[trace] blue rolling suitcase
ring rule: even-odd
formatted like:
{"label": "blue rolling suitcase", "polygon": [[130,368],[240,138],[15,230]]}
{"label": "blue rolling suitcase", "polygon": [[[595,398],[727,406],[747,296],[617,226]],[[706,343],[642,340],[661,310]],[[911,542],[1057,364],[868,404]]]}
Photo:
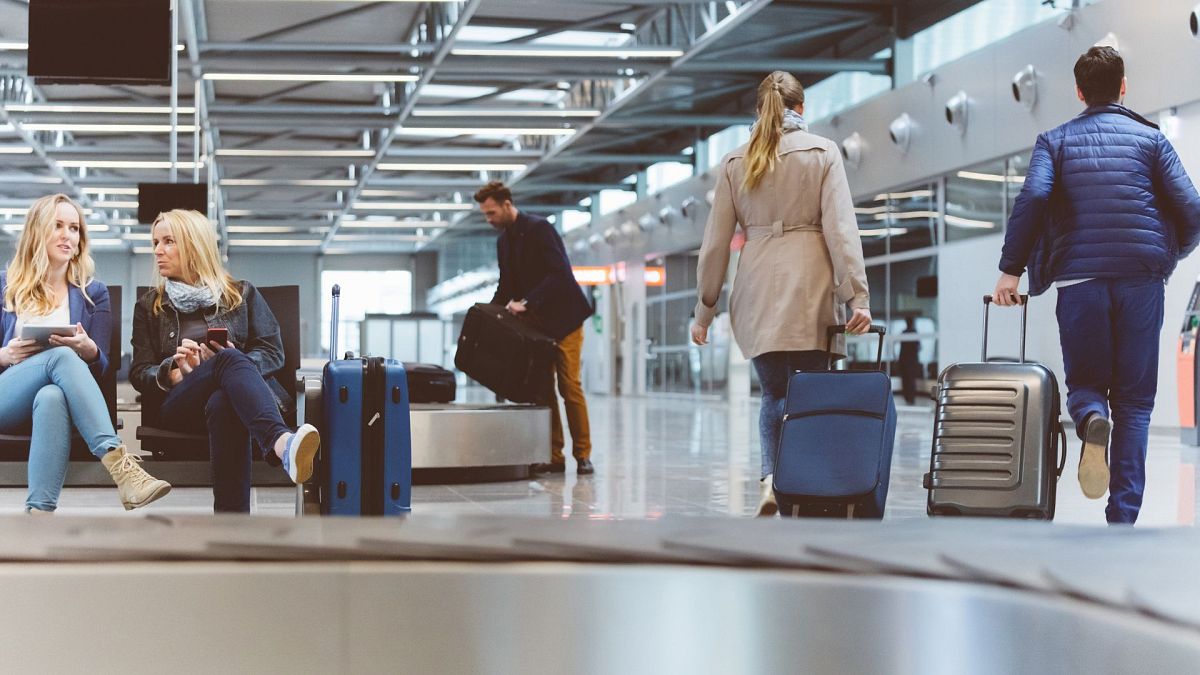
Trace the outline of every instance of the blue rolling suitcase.
{"label": "blue rolling suitcase", "polygon": [[411,482],[412,468],[408,389],[405,370],[398,361],[377,357],[335,359],[340,288],[334,285],[329,359],[322,376],[323,443],[318,460],[321,473],[319,504],[324,515],[401,515],[411,511]]}
{"label": "blue rolling suitcase", "polygon": [[[793,374],[789,381],[773,485],[780,512],[783,516],[802,516],[881,519],[884,514],[896,428],[896,413],[890,377],[881,370],[884,327],[872,326],[870,332],[878,335],[880,341],[876,370],[800,371]],[[845,330],[845,326],[832,326],[827,329],[827,350],[832,358],[832,339]]]}

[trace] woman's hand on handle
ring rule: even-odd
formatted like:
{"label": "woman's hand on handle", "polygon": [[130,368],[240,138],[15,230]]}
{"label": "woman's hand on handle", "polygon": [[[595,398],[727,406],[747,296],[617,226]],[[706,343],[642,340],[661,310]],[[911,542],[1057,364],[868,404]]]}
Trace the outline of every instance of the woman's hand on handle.
{"label": "woman's hand on handle", "polygon": [[865,333],[870,329],[872,318],[869,309],[863,308],[857,308],[853,310],[853,314],[846,324],[846,333],[856,335]]}

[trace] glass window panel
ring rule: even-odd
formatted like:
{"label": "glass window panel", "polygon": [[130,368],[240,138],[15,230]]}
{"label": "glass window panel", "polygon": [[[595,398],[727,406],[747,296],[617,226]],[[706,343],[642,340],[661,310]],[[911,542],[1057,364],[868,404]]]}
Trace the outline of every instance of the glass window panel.
{"label": "glass window panel", "polygon": [[886,202],[888,210],[885,222],[890,222],[886,235],[890,238],[890,253],[929,247],[935,245],[938,222],[936,190],[937,183],[927,182],[913,185],[886,193]]}
{"label": "glass window panel", "polygon": [[426,319],[420,321],[419,332],[419,362],[439,365],[443,365],[444,355],[444,346],[443,342],[444,336],[443,322],[439,320]]}
{"label": "glass window panel", "polygon": [[1007,200],[1005,214],[1006,218],[1012,215],[1013,206],[1018,195],[1023,187],[1027,173],[1032,151],[1030,150],[1012,157],[1008,160],[1006,173],[1007,179],[1005,185],[1007,193]]}
{"label": "glass window panel", "polygon": [[860,233],[864,257],[869,258],[885,255],[887,251],[887,244],[886,240],[887,228],[886,218],[888,209],[886,197],[880,197],[858,202],[855,206],[855,211]]}
{"label": "glass window panel", "polygon": [[[396,360],[409,362],[420,361],[418,346],[418,327],[416,321],[402,320],[392,322],[392,352],[390,356]],[[377,356],[381,354],[371,354]]]}
{"label": "glass window panel", "polygon": [[950,242],[1001,232],[1004,219],[1005,181],[1005,163],[1001,160],[978,165],[949,174],[946,179],[946,213],[945,217],[946,241]]}
{"label": "glass window panel", "polygon": [[1069,3],[1055,3],[1034,2],[1027,0],[984,0],[974,6],[958,13],[914,35],[912,39],[913,57],[913,72],[918,76],[949,62],[973,52],[1037,23],[1059,16],[1069,11]]}

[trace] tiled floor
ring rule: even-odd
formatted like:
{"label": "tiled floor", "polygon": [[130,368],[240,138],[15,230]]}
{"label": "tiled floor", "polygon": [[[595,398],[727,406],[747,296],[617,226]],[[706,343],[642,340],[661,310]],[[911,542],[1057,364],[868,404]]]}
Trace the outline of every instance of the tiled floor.
{"label": "tiled floor", "polygon": [[[757,403],[752,400],[741,404],[678,398],[593,398],[589,398],[596,475],[577,478],[570,463],[568,474],[528,481],[469,485],[419,486],[414,489],[414,513],[488,513],[532,516],[640,519],[668,514],[746,516],[754,511],[758,498]],[[1197,449],[1182,446],[1174,432],[1152,433],[1147,470],[1148,486],[1139,526],[1193,525],[1196,521]],[[926,408],[901,408],[887,515],[888,519],[925,518],[925,492],[921,487],[921,476],[927,470],[932,416]],[[1057,523],[1104,525],[1103,502],[1083,498],[1074,479],[1077,445],[1073,440],[1065,473],[1059,484]],[[114,490],[67,488],[59,505],[63,513],[108,514],[121,511]],[[142,513],[206,513],[211,507],[211,495],[206,488],[179,489]],[[294,491],[284,488],[255,489],[255,513],[292,516]],[[1,489],[0,514],[20,511],[25,497],[23,489]]]}

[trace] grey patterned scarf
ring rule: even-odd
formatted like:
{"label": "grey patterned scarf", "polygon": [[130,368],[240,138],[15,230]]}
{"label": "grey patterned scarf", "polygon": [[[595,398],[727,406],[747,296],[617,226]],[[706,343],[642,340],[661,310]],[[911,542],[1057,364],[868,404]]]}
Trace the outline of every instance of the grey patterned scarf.
{"label": "grey patterned scarf", "polygon": [[808,124],[801,115],[790,109],[785,109],[784,118],[782,128],[785,133],[796,130],[804,131],[808,131]]}
{"label": "grey patterned scarf", "polygon": [[210,288],[203,286],[194,286],[170,279],[165,281],[165,290],[172,304],[178,312],[189,314],[203,309],[215,306],[216,302],[213,292]]}

